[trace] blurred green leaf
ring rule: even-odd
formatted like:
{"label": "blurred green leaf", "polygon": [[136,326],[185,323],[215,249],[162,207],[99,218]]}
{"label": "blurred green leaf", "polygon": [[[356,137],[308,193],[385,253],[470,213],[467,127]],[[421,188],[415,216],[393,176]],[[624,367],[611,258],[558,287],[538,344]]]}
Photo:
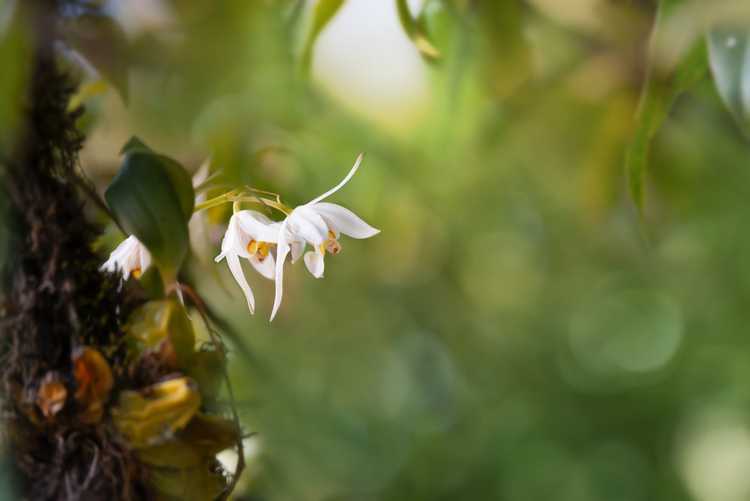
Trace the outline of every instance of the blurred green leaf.
{"label": "blurred green leaf", "polygon": [[[138,357],[149,351],[166,351],[171,358],[174,354],[174,360],[167,361],[165,365],[172,365],[174,369],[185,369],[193,367],[194,355],[195,335],[192,324],[183,306],[174,300],[148,301],[132,313],[128,321],[127,332],[129,336],[133,341]],[[168,342],[168,348],[163,347]]]}
{"label": "blurred green leaf", "polygon": [[171,440],[175,432],[185,427],[199,410],[201,403],[201,397],[196,384],[192,379],[185,377],[178,377],[154,384],[139,391],[122,391],[112,411],[113,422],[118,430],[125,438],[131,448],[141,448],[151,446]]}
{"label": "blurred green leaf", "polygon": [[153,152],[153,150],[144,143],[141,139],[136,136],[132,136],[125,144],[121,149],[120,152],[121,155],[140,151],[141,152]]}
{"label": "blurred green leaf", "polygon": [[68,20],[64,28],[64,36],[70,47],[81,54],[100,74],[115,87],[124,101],[128,102],[129,92],[128,72],[129,68],[129,43],[123,30],[118,23],[108,16],[88,13]]}
{"label": "blurred green leaf", "polygon": [[226,360],[223,354],[216,350],[195,351],[190,367],[186,367],[186,373],[194,379],[198,384],[204,398],[215,398],[223,381],[224,368]]}
{"label": "blurred green leaf", "polygon": [[711,31],[707,36],[709,60],[711,70],[717,90],[721,98],[746,134],[750,131],[750,28],[719,28]]}
{"label": "blurred green leaf", "polygon": [[170,275],[176,273],[186,256],[189,244],[187,222],[191,215],[194,201],[194,195],[189,175],[178,163],[168,157],[144,150],[145,145],[135,147],[137,139],[130,142],[131,146],[124,149],[127,153],[120,171],[107,189],[105,195],[107,202],[125,230],[134,235],[148,248],[163,273]]}
{"label": "blurred green leaf", "polygon": [[[511,94],[530,78],[532,71],[532,57],[524,32],[526,25],[524,18],[524,5],[519,0],[501,2],[484,2],[477,5],[478,20],[482,27],[482,48],[488,55],[486,73],[487,82],[497,97],[501,98]],[[498,50],[502,50],[502,57],[493,57]]]}
{"label": "blurred green leaf", "polygon": [[127,154],[139,152],[144,153],[149,153],[159,158],[172,181],[173,185],[176,189],[180,204],[186,220],[190,219],[192,215],[195,201],[195,194],[192,185],[192,179],[184,167],[176,161],[168,156],[157,153],[136,136],[134,136],[121,148],[121,154]]}
{"label": "blurred green leaf", "polygon": [[158,155],[176,191],[179,200],[180,206],[186,221],[188,221],[192,215],[195,201],[195,195],[190,176],[184,167],[176,161],[163,155]]}
{"label": "blurred green leaf", "polygon": [[441,57],[441,53],[433,44],[425,31],[423,24],[416,21],[412,15],[406,0],[396,0],[396,5],[399,19],[405,33],[412,41],[422,57],[429,61],[435,61]]}
{"label": "blurred green leaf", "polygon": [[[671,72],[655,67],[652,60],[643,88],[636,117],[636,129],[632,140],[627,148],[625,163],[629,181],[631,196],[640,212],[644,211],[644,202],[643,185],[648,163],[648,153],[651,141],[663,123],[676,100],[681,94],[688,90],[703,78],[707,71],[708,65],[705,43],[700,39]],[[658,44],[658,31],[665,12],[670,12],[678,2],[671,0],[664,0],[661,5],[652,36],[652,44]]]}
{"label": "blurred green leaf", "polygon": [[319,35],[336,14],[346,0],[318,0],[314,8],[312,24],[305,41],[302,52],[301,63],[302,70],[305,74],[309,73],[315,43]]}
{"label": "blurred green leaf", "polygon": [[18,126],[21,114],[23,97],[25,92],[25,85],[31,69],[27,62],[31,56],[31,49],[27,34],[23,28],[23,24],[10,19],[5,31],[0,33],[0,59],[3,63],[2,77],[0,77],[0,125],[4,132],[0,141],[0,148],[6,148],[13,144],[19,130]]}

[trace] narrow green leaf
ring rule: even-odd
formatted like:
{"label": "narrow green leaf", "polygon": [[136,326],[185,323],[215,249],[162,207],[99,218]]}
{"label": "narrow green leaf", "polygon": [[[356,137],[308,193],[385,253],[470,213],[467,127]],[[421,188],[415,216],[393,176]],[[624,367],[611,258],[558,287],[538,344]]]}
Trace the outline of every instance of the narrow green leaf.
{"label": "narrow green leaf", "polygon": [[722,100],[735,118],[745,134],[750,134],[750,28],[718,28],[711,31],[707,36],[710,66],[716,87]]}
{"label": "narrow green leaf", "polygon": [[71,48],[79,53],[117,90],[124,101],[128,102],[129,87],[128,82],[129,58],[129,43],[123,30],[110,16],[87,13],[67,20],[63,30],[64,39]]}
{"label": "narrow green leaf", "polygon": [[189,242],[187,222],[190,216],[194,197],[189,177],[179,164],[165,156],[146,151],[138,147],[126,154],[121,170],[106,190],[105,197],[108,204],[126,231],[135,236],[149,249],[156,263],[165,275],[174,275],[181,265],[187,253]]}
{"label": "narrow green leaf", "polygon": [[[641,213],[644,209],[644,199],[643,186],[648,164],[648,153],[651,142],[666,118],[678,97],[692,87],[704,77],[708,68],[707,56],[705,43],[700,39],[683,57],[676,68],[670,71],[654,67],[652,61],[643,87],[636,117],[636,129],[632,140],[626,151],[625,166],[628,175],[631,197]],[[652,36],[652,56],[656,51],[654,45],[658,44],[659,36],[658,29],[666,12],[671,12],[680,1],[664,0],[660,6],[660,11]]]}
{"label": "narrow green leaf", "polygon": [[303,47],[301,59],[301,66],[304,73],[309,74],[315,42],[320,34],[326,26],[334,17],[346,0],[318,0],[314,8],[312,19],[312,23]]}

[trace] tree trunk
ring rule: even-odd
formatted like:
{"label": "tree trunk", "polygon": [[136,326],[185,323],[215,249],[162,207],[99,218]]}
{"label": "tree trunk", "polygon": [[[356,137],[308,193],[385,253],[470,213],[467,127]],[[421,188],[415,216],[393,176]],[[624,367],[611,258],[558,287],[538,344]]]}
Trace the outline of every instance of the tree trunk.
{"label": "tree trunk", "polygon": [[123,367],[122,324],[132,306],[115,277],[99,272],[100,258],[91,251],[97,228],[87,221],[76,186],[81,182],[77,169],[78,154],[84,138],[75,126],[81,110],[67,111],[69,98],[75,87],[57,67],[54,56],[54,43],[62,1],[38,0],[19,3],[20,13],[28,22],[33,43],[33,57],[24,108],[23,127],[13,151],[3,153],[2,178],[8,200],[11,248],[3,274],[3,296],[0,311],[0,380],[4,394],[5,446],[21,479],[20,494],[28,499],[144,499],[140,467],[106,420],[82,419],[73,355],[84,346],[93,347],[104,356],[113,372],[116,387],[126,375]]}

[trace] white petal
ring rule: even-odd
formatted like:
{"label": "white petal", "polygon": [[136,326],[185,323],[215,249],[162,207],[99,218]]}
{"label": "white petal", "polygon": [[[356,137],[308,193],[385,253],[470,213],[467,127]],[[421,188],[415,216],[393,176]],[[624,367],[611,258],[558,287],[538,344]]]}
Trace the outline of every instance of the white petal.
{"label": "white petal", "polygon": [[273,280],[275,275],[275,264],[273,256],[270,253],[262,262],[254,255],[250,255],[249,261],[255,270],[259,272],[263,277]]}
{"label": "white petal", "polygon": [[364,155],[360,153],[357,158],[353,166],[345,178],[338,184],[333,188],[329,190],[323,194],[310,201],[307,205],[315,204],[321,201],[334,193],[340,189],[351,179],[358,169],[361,163]]}
{"label": "white petal", "polygon": [[247,245],[249,243],[250,237],[241,229],[237,215],[236,213],[230,218],[221,246],[221,253],[215,259],[217,262],[229,255],[236,255],[244,258],[248,258]]}
{"label": "white petal", "polygon": [[306,206],[301,206],[294,209],[291,215],[285,221],[286,227],[293,237],[291,240],[302,240],[308,242],[314,246],[322,244],[327,238],[328,226],[322,218],[317,212]]}
{"label": "white petal", "polygon": [[144,245],[132,234],[122,242],[113,250],[108,259],[99,269],[111,272],[120,270],[124,280],[128,278],[133,270],[138,269],[145,271],[150,264],[151,260],[150,254]]}
{"label": "white petal", "polygon": [[324,271],[324,254],[314,251],[308,251],[304,256],[304,261],[309,272],[316,278],[322,278]]}
{"label": "white petal", "polygon": [[234,214],[236,215],[240,229],[252,239],[259,241],[274,243],[278,242],[278,232],[281,225],[273,221],[260,212],[248,210],[244,210]]}
{"label": "white petal", "polygon": [[331,228],[353,238],[362,239],[372,237],[381,231],[370,226],[350,210],[336,204],[322,202],[308,207],[322,216],[322,217]]}
{"label": "white petal", "polygon": [[[199,187],[208,178],[211,162],[211,156],[207,157],[195,173],[192,178],[192,184],[193,188]],[[201,195],[204,197],[206,195]]]}
{"label": "white petal", "polygon": [[273,320],[281,304],[283,292],[283,269],[287,255],[290,251],[290,247],[287,241],[286,229],[287,221],[286,219],[282,224],[279,233],[279,240],[277,244],[277,254],[275,268],[275,296],[270,321]]}
{"label": "white petal", "polygon": [[229,268],[235,280],[242,290],[246,298],[249,309],[251,313],[254,313],[255,304],[253,292],[247,282],[242,269],[239,258],[236,254],[227,254],[226,257]]}
{"label": "white petal", "polygon": [[305,243],[302,241],[296,241],[291,243],[291,262],[294,263],[301,257],[304,251],[305,247]]}
{"label": "white petal", "polygon": [[146,247],[141,244],[140,253],[140,267],[142,272],[145,272],[149,267],[151,263],[151,257],[150,253]]}

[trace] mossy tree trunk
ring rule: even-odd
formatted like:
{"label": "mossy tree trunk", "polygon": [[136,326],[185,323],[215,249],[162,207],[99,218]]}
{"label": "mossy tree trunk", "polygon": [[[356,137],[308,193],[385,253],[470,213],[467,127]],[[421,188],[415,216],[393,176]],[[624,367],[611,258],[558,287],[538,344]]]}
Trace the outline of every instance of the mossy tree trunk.
{"label": "mossy tree trunk", "polygon": [[33,45],[30,75],[23,110],[22,128],[14,147],[3,155],[2,178],[10,214],[11,251],[3,273],[2,307],[0,311],[0,378],[4,395],[5,445],[20,478],[21,495],[30,499],[144,499],[140,468],[105,419],[82,419],[74,362],[75,352],[85,346],[93,347],[105,356],[113,373],[116,388],[127,375],[122,366],[122,322],[131,307],[115,277],[99,272],[100,258],[91,251],[97,228],[87,221],[79,191],[78,154],[84,139],[75,124],[81,110],[68,111],[68,101],[75,87],[56,65],[54,48],[61,9],[68,3],[60,0],[19,1],[20,15],[29,25]]}

